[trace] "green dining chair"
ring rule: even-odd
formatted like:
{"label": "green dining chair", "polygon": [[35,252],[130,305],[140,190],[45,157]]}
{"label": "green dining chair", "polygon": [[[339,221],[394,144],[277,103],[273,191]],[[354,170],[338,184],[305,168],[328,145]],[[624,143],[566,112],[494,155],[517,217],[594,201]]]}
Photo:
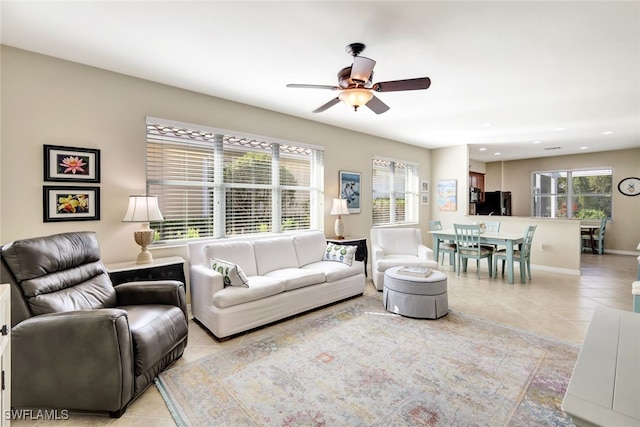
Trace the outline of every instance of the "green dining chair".
{"label": "green dining chair", "polygon": [[[498,233],[500,230],[501,221],[486,221],[484,222],[485,226],[485,231],[487,232],[494,233]],[[491,245],[483,244],[482,246],[492,249],[495,251],[499,250],[498,249],[498,245]]]}
{"label": "green dining chair", "polygon": [[[531,279],[531,271],[530,260],[532,244],[534,233],[537,227],[536,225],[530,225],[527,229],[524,235],[523,242],[520,249],[513,249],[513,260],[519,262],[521,282],[526,283],[525,272],[525,268],[530,281]],[[505,264],[508,256],[507,249],[501,249],[494,253],[493,258],[493,273],[495,278],[497,275],[497,264],[498,260],[502,260],[502,277],[504,274]]]}
{"label": "green dining chair", "polygon": [[[456,250],[456,244],[447,240],[445,243],[444,239],[438,239],[439,243],[439,250],[442,254],[441,259],[441,265],[444,265],[444,254],[447,253],[449,254],[449,262],[454,268],[454,273],[456,270],[455,256]],[[429,221],[430,230],[433,231],[442,230],[443,228],[440,221]]]}
{"label": "green dining chair", "polygon": [[480,245],[480,225],[454,224],[456,239],[457,271],[459,276],[461,270],[466,272],[468,259],[476,259],[478,279],[480,276],[480,260],[486,258],[488,262],[489,273],[489,277],[492,277],[492,266],[493,248]]}

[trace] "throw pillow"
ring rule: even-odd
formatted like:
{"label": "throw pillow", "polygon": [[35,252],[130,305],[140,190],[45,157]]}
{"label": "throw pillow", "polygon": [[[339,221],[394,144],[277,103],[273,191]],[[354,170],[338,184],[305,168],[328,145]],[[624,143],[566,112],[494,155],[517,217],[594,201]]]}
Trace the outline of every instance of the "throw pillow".
{"label": "throw pillow", "polygon": [[215,258],[211,258],[211,268],[222,275],[224,284],[225,287],[230,286],[249,287],[247,276],[239,266],[233,263]]}
{"label": "throw pillow", "polygon": [[325,260],[341,262],[351,266],[354,258],[357,248],[356,246],[340,245],[333,243],[328,243],[326,249],[324,258]]}

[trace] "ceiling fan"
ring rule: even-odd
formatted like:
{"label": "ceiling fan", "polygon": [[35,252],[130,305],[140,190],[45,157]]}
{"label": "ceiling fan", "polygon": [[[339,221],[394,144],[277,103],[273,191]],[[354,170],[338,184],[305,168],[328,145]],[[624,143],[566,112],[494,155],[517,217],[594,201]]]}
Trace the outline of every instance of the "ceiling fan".
{"label": "ceiling fan", "polygon": [[353,107],[356,112],[359,106],[365,105],[378,115],[387,111],[391,108],[375,96],[373,92],[384,92],[418,90],[429,88],[431,81],[429,77],[424,77],[400,80],[372,83],[373,71],[376,61],[359,55],[367,47],[362,43],[350,43],[345,49],[347,53],[353,56],[353,64],[338,71],[338,86],[303,84],[287,84],[287,87],[296,88],[307,88],[339,90],[340,94],[335,98],[313,111],[313,113],[319,113],[324,111],[341,101]]}

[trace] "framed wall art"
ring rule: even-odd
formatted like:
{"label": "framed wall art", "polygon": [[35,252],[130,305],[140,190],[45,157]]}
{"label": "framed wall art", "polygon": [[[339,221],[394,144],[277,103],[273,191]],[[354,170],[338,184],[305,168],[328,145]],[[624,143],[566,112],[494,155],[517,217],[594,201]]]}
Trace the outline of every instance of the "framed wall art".
{"label": "framed wall art", "polygon": [[44,145],[44,180],[48,181],[100,183],[100,150],[74,147],[70,147],[50,145]]}
{"label": "framed wall art", "polygon": [[87,186],[86,187],[64,186],[43,186],[43,222],[49,222],[72,221],[79,221],[100,220],[100,188]]}
{"label": "framed wall art", "polygon": [[429,193],[430,190],[429,185],[429,181],[422,181],[421,184],[421,192],[424,192]]}
{"label": "framed wall art", "polygon": [[429,205],[429,193],[424,192],[422,193],[421,194],[421,204],[424,205]]}
{"label": "framed wall art", "polygon": [[449,211],[453,212],[457,211],[457,180],[440,180],[437,185],[437,205],[439,211]]}
{"label": "framed wall art", "polygon": [[361,192],[361,174],[357,172],[339,171],[340,191],[340,198],[347,200],[347,204],[350,214],[361,212],[360,204],[361,200],[360,196]]}

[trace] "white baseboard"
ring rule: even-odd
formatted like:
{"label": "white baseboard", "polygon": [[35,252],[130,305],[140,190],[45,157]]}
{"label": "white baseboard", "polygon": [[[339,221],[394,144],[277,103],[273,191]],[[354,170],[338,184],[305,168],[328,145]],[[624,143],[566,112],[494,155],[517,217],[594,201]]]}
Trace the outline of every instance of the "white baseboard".
{"label": "white baseboard", "polygon": [[605,254],[608,253],[612,254],[627,255],[637,256],[640,255],[640,253],[636,251],[631,251],[615,250],[605,249]]}
{"label": "white baseboard", "polygon": [[532,270],[538,270],[554,272],[556,273],[563,274],[578,276],[582,275],[581,274],[580,270],[569,269],[542,265],[538,265],[532,264],[531,267]]}

